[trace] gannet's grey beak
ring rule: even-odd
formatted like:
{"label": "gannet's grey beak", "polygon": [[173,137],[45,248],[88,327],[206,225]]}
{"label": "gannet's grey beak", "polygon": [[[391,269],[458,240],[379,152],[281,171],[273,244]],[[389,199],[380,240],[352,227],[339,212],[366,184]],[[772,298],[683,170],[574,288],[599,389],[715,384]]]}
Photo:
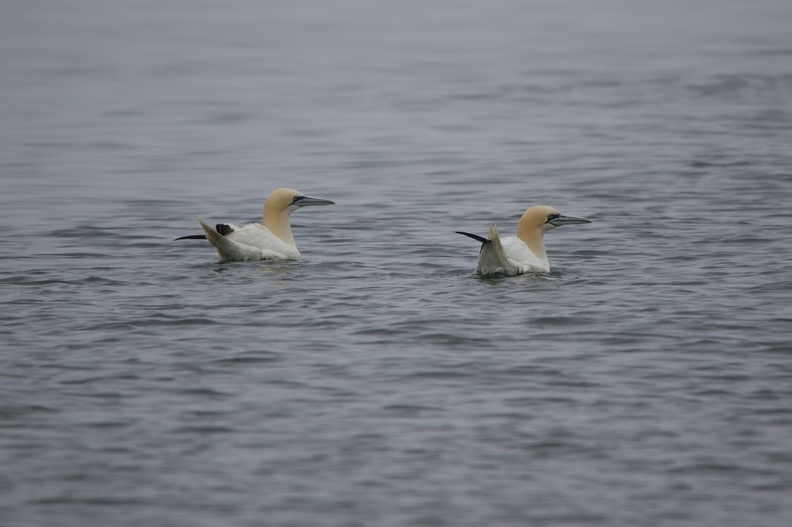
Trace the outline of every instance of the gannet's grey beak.
{"label": "gannet's grey beak", "polygon": [[293,198],[292,205],[299,207],[312,206],[324,205],[328,205],[335,204],[333,201],[325,199],[319,198],[304,195],[300,195]]}
{"label": "gannet's grey beak", "polygon": [[580,217],[568,216],[560,214],[556,217],[551,219],[546,222],[556,226],[591,223],[591,221],[587,219]]}

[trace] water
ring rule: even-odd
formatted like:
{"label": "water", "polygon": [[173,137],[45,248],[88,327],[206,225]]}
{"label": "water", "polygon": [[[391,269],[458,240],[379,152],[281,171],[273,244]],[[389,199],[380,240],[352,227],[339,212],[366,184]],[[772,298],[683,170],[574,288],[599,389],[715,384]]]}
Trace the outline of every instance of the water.
{"label": "water", "polygon": [[[578,525],[605,526],[786,526],[792,524],[792,301],[792,149],[792,4],[786,1],[558,2],[90,2],[17,2],[4,6],[0,30],[0,187],[2,320],[0,324],[0,526],[459,526]],[[171,240],[198,231],[196,215],[211,223],[256,221],[266,194],[282,185],[336,201],[336,206],[296,211],[292,221],[303,262],[220,264],[207,243]],[[545,237],[553,273],[484,280],[473,274],[478,246],[453,230],[484,233],[492,220],[511,233],[522,210],[540,202],[593,220],[593,224],[560,228]]]}

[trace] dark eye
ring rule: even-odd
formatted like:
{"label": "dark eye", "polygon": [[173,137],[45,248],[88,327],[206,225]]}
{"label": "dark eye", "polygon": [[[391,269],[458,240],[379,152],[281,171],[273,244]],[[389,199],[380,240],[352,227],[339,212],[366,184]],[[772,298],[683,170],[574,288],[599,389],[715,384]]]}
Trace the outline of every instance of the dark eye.
{"label": "dark eye", "polygon": [[297,203],[303,199],[304,199],[305,196],[303,195],[296,195],[298,196],[294,196],[293,199],[292,203]]}
{"label": "dark eye", "polygon": [[548,219],[547,220],[548,222],[556,219],[561,215],[557,213],[553,213],[548,215]]}

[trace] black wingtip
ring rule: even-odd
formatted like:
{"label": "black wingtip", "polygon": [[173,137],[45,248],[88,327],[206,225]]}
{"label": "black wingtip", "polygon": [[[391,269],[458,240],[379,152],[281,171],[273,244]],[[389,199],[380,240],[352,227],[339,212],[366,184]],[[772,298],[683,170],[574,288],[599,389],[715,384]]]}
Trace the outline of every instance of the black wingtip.
{"label": "black wingtip", "polygon": [[469,237],[482,243],[486,243],[490,241],[490,240],[478,235],[462,231],[454,231],[457,233]]}
{"label": "black wingtip", "polygon": [[182,240],[187,239],[207,239],[206,235],[189,235],[180,237],[175,239],[174,241]]}
{"label": "black wingtip", "polygon": [[225,236],[233,232],[234,232],[233,228],[226,224],[216,224],[216,231],[220,234],[224,236]]}

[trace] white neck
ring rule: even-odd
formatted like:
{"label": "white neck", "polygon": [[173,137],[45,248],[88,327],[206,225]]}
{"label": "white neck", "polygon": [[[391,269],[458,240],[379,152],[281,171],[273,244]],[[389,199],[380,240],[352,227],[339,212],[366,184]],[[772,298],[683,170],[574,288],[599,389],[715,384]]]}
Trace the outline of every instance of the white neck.
{"label": "white neck", "polygon": [[518,236],[528,247],[535,256],[539,259],[549,268],[549,262],[543,241],[543,236],[545,231],[541,228],[519,228],[521,226],[518,226]]}
{"label": "white neck", "polygon": [[263,223],[271,232],[285,243],[296,248],[296,244],[293,237],[289,221],[289,216],[293,207],[288,207],[281,211],[268,210],[265,203],[263,214]]}

